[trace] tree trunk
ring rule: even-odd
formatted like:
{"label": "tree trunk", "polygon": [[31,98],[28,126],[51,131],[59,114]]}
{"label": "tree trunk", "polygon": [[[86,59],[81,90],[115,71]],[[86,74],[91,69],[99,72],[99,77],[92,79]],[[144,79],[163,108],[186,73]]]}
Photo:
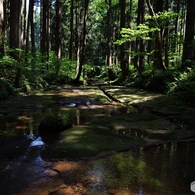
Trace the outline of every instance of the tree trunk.
{"label": "tree trunk", "polygon": [[[143,72],[144,70],[144,56],[143,54],[145,50],[145,43],[143,39],[136,39],[135,51],[138,53],[142,54],[140,55],[137,54],[134,58],[134,64],[139,73]],[[139,24],[143,24],[144,20],[145,8],[144,3],[145,3],[144,1],[146,0],[139,0],[138,3],[138,10],[137,23],[137,27]]]}
{"label": "tree trunk", "polygon": [[42,23],[41,32],[41,51],[43,58],[43,62],[47,63],[46,64],[46,68],[48,71],[49,67],[48,63],[49,59],[49,0],[43,0],[42,2],[42,6],[43,6],[42,10],[41,25]]}
{"label": "tree trunk", "polygon": [[[175,35],[173,42],[174,42],[173,45],[173,52],[176,52],[174,53],[178,52],[178,47],[177,40],[178,30],[179,20],[179,16],[178,14],[175,20],[175,27],[174,31]],[[176,13],[178,13],[179,15],[180,9],[180,4],[181,0],[178,0],[177,3]]]}
{"label": "tree trunk", "polygon": [[[112,0],[109,0],[108,3],[107,18],[107,49],[106,64],[108,67],[108,79],[111,80],[112,80],[113,75],[112,72],[112,67],[111,69],[112,63],[112,44],[111,39],[112,35],[111,30],[111,23],[112,7]],[[106,2],[107,4],[107,1]]]}
{"label": "tree trunk", "polygon": [[[167,22],[166,25],[167,26],[165,30],[164,34],[163,38],[164,36],[164,46],[165,56],[164,54],[165,58],[164,56],[165,60],[165,67],[168,67],[169,63],[169,42],[168,38],[169,34],[169,30],[168,25],[169,27],[169,22]],[[168,0],[166,0],[165,7],[165,9],[168,13]]]}
{"label": "tree trunk", "polygon": [[195,9],[195,1],[193,0],[187,0],[187,8],[186,21],[185,38],[183,46],[182,67],[183,69],[187,67],[191,67],[193,65],[194,61],[194,48],[193,44],[194,38],[194,33],[195,33],[194,29],[195,13],[194,15]]}
{"label": "tree trunk", "polygon": [[87,33],[86,30],[87,15],[88,11],[89,0],[85,0],[84,10],[83,23],[83,28],[82,35],[81,44],[80,59],[79,63],[77,67],[77,71],[76,76],[74,80],[75,81],[73,82],[78,84],[79,82],[82,71],[82,67],[84,63],[85,58],[85,54],[86,42],[87,41],[86,38]]}
{"label": "tree trunk", "polygon": [[60,67],[61,53],[61,35],[62,27],[61,29],[62,23],[61,25],[62,9],[62,0],[56,0],[56,30],[55,34],[56,40],[56,54],[58,61],[57,70],[56,68],[56,72],[58,75],[60,71]]}
{"label": "tree trunk", "polygon": [[[27,25],[26,40],[26,53],[28,53],[29,49],[29,37],[32,37],[31,38],[31,51],[32,57],[34,57],[35,53],[35,45],[34,30],[34,0],[30,0],[29,3],[28,19]],[[34,70],[34,63],[35,65],[33,58],[32,60],[31,65],[32,63],[32,67]],[[31,35],[30,32],[30,28],[31,30]],[[28,35],[30,34],[30,36]],[[27,60],[26,58],[25,60]]]}
{"label": "tree trunk", "polygon": [[[124,81],[128,75],[128,69],[129,67],[127,54],[125,50],[127,50],[127,46],[126,45],[128,44],[124,43],[123,43],[120,48],[120,59],[122,74],[122,81]],[[121,13],[120,18],[120,29],[125,28],[125,20],[126,14],[125,16],[126,4],[126,0],[120,0],[120,12],[121,10],[120,15]]]}
{"label": "tree trunk", "polygon": [[21,48],[22,39],[21,41],[21,16],[22,0],[16,0],[14,1],[10,1],[10,48],[14,50],[11,52],[11,56],[18,62],[18,65],[16,69],[15,86],[19,88],[20,86],[21,88],[21,80],[22,72],[21,68],[19,64],[21,61],[20,51],[16,50]]}
{"label": "tree trunk", "polygon": [[5,39],[4,30],[4,13],[3,0],[0,0],[0,56],[3,56],[4,54],[4,37]]}
{"label": "tree trunk", "polygon": [[[162,51],[162,38],[161,33],[162,32],[158,31],[154,34],[156,34],[155,45],[154,60],[154,68],[157,69],[164,70],[166,69],[164,63],[163,64]],[[146,0],[146,3],[147,5],[151,16],[155,16],[155,13],[153,8],[150,2],[150,0]],[[157,27],[159,27],[158,21],[156,20],[155,22]]]}
{"label": "tree trunk", "polygon": [[70,0],[70,34],[69,49],[69,59],[72,60],[73,60],[73,27],[74,15],[73,0]]}

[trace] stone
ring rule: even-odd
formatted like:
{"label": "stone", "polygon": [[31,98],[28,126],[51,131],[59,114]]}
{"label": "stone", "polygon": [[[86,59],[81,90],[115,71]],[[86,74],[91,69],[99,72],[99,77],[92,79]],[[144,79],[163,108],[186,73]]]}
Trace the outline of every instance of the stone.
{"label": "stone", "polygon": [[48,115],[42,120],[38,127],[38,129],[40,136],[46,135],[59,133],[67,129],[71,128],[72,124],[72,123],[70,119],[69,115]]}
{"label": "stone", "polygon": [[55,195],[75,195],[74,191],[69,185],[68,187],[62,188],[58,190],[58,191],[53,194]]}

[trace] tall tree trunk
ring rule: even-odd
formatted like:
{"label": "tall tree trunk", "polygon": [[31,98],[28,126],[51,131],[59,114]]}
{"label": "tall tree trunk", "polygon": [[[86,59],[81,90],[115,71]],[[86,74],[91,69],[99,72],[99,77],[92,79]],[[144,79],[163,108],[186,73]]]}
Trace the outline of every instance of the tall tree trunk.
{"label": "tall tree trunk", "polygon": [[[22,0],[17,0],[13,1],[10,1],[10,48],[13,49],[13,52],[11,52],[11,56],[18,62],[18,64],[22,61],[21,60],[20,52],[15,49],[20,48],[21,48],[21,42],[22,44],[21,35],[21,18]],[[21,81],[22,71],[20,66],[19,67],[19,64],[16,69],[15,86],[17,87],[21,87]]]}
{"label": "tall tree trunk", "polygon": [[[163,38],[164,36],[164,46],[165,56],[164,54],[165,58],[165,67],[168,67],[169,63],[169,53],[168,55],[169,51],[169,42],[168,38],[169,34],[169,30],[168,25],[169,27],[169,22],[167,22],[166,25],[167,26],[165,30],[164,34]],[[168,7],[169,9],[168,4],[168,0],[166,0],[165,7],[165,9],[168,13]]]}
{"label": "tall tree trunk", "polygon": [[76,51],[76,55],[77,67],[79,67],[80,58],[80,54],[81,40],[81,32],[79,23],[80,24],[81,24],[82,14],[82,12],[80,8],[81,6],[81,2],[77,1],[76,5],[75,14],[76,15],[75,20],[75,26],[76,38],[75,45]]}
{"label": "tall tree trunk", "polygon": [[[28,53],[29,49],[29,39],[31,36],[31,50],[33,55],[35,48],[34,28],[34,0],[29,0],[29,5],[27,25],[26,40],[26,53]],[[31,30],[31,34],[30,32]],[[29,35],[30,33],[30,37]]]}
{"label": "tall tree trunk", "polygon": [[70,0],[70,33],[69,48],[69,59],[72,60],[73,60],[73,27],[74,15],[73,0]]}
{"label": "tall tree trunk", "polygon": [[23,16],[23,44],[25,47],[26,43],[26,30],[27,18],[26,20],[27,16],[27,0],[24,0]]}
{"label": "tall tree trunk", "polygon": [[[175,27],[174,32],[175,36],[173,42],[174,42],[173,45],[173,52],[175,52],[175,54],[178,50],[177,38],[178,32],[179,18],[179,16],[178,14],[175,20]],[[178,0],[177,3],[176,13],[178,13],[179,15],[180,10],[180,4],[181,0]]]}
{"label": "tall tree trunk", "polygon": [[46,64],[46,68],[48,71],[49,67],[48,63],[49,59],[49,0],[42,0],[42,6],[43,6],[42,10],[42,14],[41,21],[42,19],[41,25],[42,23],[41,32],[41,51],[43,58],[43,60]]}
{"label": "tall tree trunk", "polygon": [[80,78],[82,71],[82,67],[84,63],[85,57],[85,53],[86,43],[87,39],[86,41],[87,36],[86,38],[87,35],[86,26],[88,11],[89,0],[85,0],[84,7],[83,25],[82,37],[81,42],[80,60],[78,65],[77,68],[76,76],[74,80],[74,83],[79,83]]}
{"label": "tall tree trunk", "polygon": [[[112,7],[112,0],[108,0],[108,4],[107,17],[107,49],[106,64],[108,67],[108,79],[111,80],[112,80],[113,75],[112,72],[112,67],[111,69],[112,63],[112,47],[111,36],[112,38],[111,29],[111,23]],[[107,4],[107,1],[106,2]]]}
{"label": "tall tree trunk", "polygon": [[[157,69],[164,70],[166,69],[164,63],[163,64],[162,51],[162,38],[161,33],[162,32],[158,31],[156,33],[155,45],[154,60],[154,68]],[[150,0],[146,0],[146,3],[147,5],[151,16],[155,16],[155,13],[153,8],[150,2]],[[155,22],[157,27],[159,27],[158,21],[156,20]]]}
{"label": "tall tree trunk", "polygon": [[56,40],[56,49],[55,47],[56,51],[55,50],[58,61],[57,70],[56,68],[56,72],[58,75],[60,71],[60,67],[61,53],[61,34],[62,30],[61,26],[62,26],[61,22],[62,14],[62,0],[56,0],[56,30],[55,34]]}
{"label": "tall tree trunk", "polygon": [[[145,43],[143,39],[136,39],[135,52],[136,50],[137,54],[134,58],[134,64],[139,73],[143,72],[144,70],[144,54],[143,54],[145,50]],[[144,7],[145,3],[144,0],[139,0],[138,3],[138,10],[137,23],[137,27],[140,23],[141,25],[144,21],[145,7],[145,5]],[[142,55],[138,55],[139,52]]]}
{"label": "tall tree trunk", "polygon": [[[127,48],[126,43],[123,43],[120,48],[120,60],[121,64],[122,76],[122,81],[124,81],[128,75],[128,69],[129,67],[127,54],[126,52]],[[125,12],[126,10],[126,0],[120,0],[120,26],[121,30],[123,28],[125,28],[126,16]]]}
{"label": "tall tree trunk", "polygon": [[4,41],[5,37],[4,28],[4,13],[3,0],[0,0],[0,56],[3,56],[4,54]]}
{"label": "tall tree trunk", "polygon": [[187,0],[187,8],[186,21],[185,38],[183,46],[182,67],[181,65],[182,68],[191,67],[193,64],[195,60],[194,57],[194,45],[193,47],[194,36],[195,30],[194,32],[195,11],[195,1],[193,0]]}

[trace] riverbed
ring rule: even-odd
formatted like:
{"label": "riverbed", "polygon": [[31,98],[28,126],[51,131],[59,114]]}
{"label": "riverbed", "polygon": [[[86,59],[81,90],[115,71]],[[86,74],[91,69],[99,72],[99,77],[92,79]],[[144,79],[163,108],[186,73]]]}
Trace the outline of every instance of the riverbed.
{"label": "riverbed", "polygon": [[[120,118],[123,114],[114,101],[104,101],[98,96],[91,102],[91,96],[86,91],[78,89],[74,89],[74,96],[70,87],[59,91],[59,89],[57,94],[66,92],[66,96],[74,98],[66,100],[61,94],[59,98],[52,102],[40,103],[36,106],[27,101],[28,105],[24,106],[11,104],[12,100],[7,104],[2,105],[0,132],[1,130],[0,143],[1,148],[0,167],[0,194],[12,195],[13,194],[24,195],[73,194],[106,195],[110,194],[117,195],[136,195],[134,194],[143,195],[184,195],[193,194],[190,189],[190,185],[195,179],[195,143],[193,139],[166,140],[162,142],[155,141],[155,144],[139,145],[139,147],[117,151],[113,151],[110,153],[102,151],[101,155],[94,157],[95,158],[69,160],[63,159],[59,160],[53,159],[51,160],[43,159],[41,154],[49,144],[52,144],[58,137],[49,138],[49,142],[44,142],[38,134],[38,126],[41,120],[48,112],[57,113],[65,111],[69,111],[74,117],[74,126],[80,126],[98,117],[115,117],[117,114]],[[131,135],[138,139],[147,136],[139,127],[139,131],[131,131]],[[141,112],[130,106],[124,112],[139,113]],[[82,95],[82,100],[78,108],[78,98],[75,98],[75,93]],[[123,129],[121,134],[128,134],[128,132]],[[36,97],[41,95],[37,93]],[[86,95],[85,99],[83,95]]]}

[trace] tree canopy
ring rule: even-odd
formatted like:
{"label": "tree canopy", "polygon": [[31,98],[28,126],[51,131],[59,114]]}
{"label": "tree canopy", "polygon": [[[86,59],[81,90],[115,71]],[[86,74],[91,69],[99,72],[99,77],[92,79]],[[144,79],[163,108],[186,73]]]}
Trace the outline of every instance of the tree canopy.
{"label": "tree canopy", "polygon": [[195,52],[194,40],[195,2],[192,0],[168,0],[164,1],[144,0],[122,0],[118,1],[114,0],[77,1],[47,0],[0,0],[0,85],[2,89],[0,93],[0,97],[4,98],[13,93],[19,90],[28,90],[42,88],[49,84],[60,83],[74,83],[87,82],[87,79],[96,77],[106,80],[111,80],[124,85],[140,87],[154,90],[169,94],[181,95],[185,100],[188,93],[194,92],[195,78],[194,70]]}

